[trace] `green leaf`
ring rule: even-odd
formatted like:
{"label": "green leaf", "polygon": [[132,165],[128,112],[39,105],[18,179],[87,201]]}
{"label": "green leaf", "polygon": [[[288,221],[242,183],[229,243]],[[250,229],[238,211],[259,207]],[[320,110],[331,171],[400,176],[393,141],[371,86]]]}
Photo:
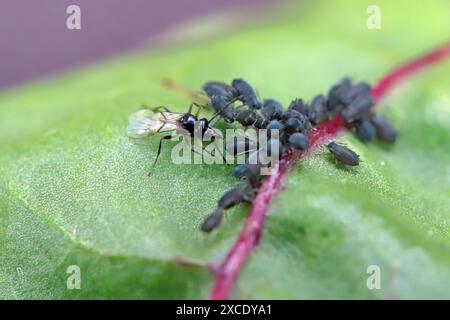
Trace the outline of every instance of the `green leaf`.
{"label": "green leaf", "polygon": [[[180,256],[200,262],[220,262],[242,227],[249,206],[243,206],[229,212],[220,231],[206,236],[197,229],[203,218],[214,209],[220,195],[236,184],[229,166],[188,165],[176,166],[170,161],[170,141],[164,148],[155,173],[149,178],[147,174],[156,151],[157,139],[137,143],[126,138],[127,117],[143,103],[168,106],[175,111],[185,111],[190,100],[163,88],[160,83],[161,78],[168,78],[195,90],[208,80],[230,80],[235,77],[242,77],[253,83],[263,97],[274,97],[286,104],[294,97],[309,99],[315,94],[323,92],[344,75],[374,82],[394,66],[448,40],[450,27],[448,1],[378,1],[382,15],[382,30],[367,30],[366,25],[368,2],[339,1],[306,3],[290,10],[290,14],[279,20],[184,47],[166,48],[123,56],[58,77],[3,93],[0,100],[0,298],[65,298],[206,298],[214,279],[204,268],[179,266],[173,259]],[[272,205],[263,238],[242,273],[233,294],[238,298],[450,298],[450,152],[450,97],[448,93],[450,65],[447,61],[430,69],[395,90],[378,108],[400,131],[398,143],[390,148],[377,143],[365,145],[347,134],[339,138],[360,154],[363,162],[358,168],[345,170],[336,166],[323,150],[298,164],[288,178],[285,189]],[[375,264],[381,269],[381,290],[370,290],[366,287],[367,267]],[[67,267],[78,264],[81,271],[81,290],[67,290]]]}

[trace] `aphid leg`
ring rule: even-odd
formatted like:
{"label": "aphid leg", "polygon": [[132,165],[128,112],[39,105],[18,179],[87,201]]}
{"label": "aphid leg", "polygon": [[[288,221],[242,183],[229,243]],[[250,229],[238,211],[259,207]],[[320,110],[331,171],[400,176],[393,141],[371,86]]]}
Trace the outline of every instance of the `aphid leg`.
{"label": "aphid leg", "polygon": [[215,145],[217,150],[219,150],[220,154],[220,155],[222,158],[225,164],[230,165],[230,163],[228,163],[223,153],[221,148],[219,147],[222,147],[217,144],[217,140],[214,139],[213,142]]}
{"label": "aphid leg", "polygon": [[246,202],[251,203],[254,199],[259,189],[259,186],[255,185],[252,185],[252,182],[248,180],[250,179],[247,176],[244,180],[247,184],[243,191],[244,193],[243,198],[243,202]]}
{"label": "aphid leg", "polygon": [[[191,139],[183,139],[185,142],[187,146],[191,151],[192,152],[197,154],[203,157],[203,153],[200,152],[193,147],[191,141]],[[212,158],[212,154],[209,151],[208,152],[202,144],[202,152],[204,151],[207,152]]]}
{"label": "aphid leg", "polygon": [[229,100],[228,105],[232,104],[242,98],[242,96],[239,96],[235,97],[233,99]]}
{"label": "aphid leg", "polygon": [[[170,140],[172,136],[171,135],[167,135],[160,138],[160,140],[156,157],[152,165],[151,169],[152,169],[153,169],[156,164],[161,152],[161,149],[163,140]],[[147,175],[150,176],[152,172],[151,170],[150,170],[149,174]]]}
{"label": "aphid leg", "polygon": [[[243,96],[241,95],[236,97],[235,97],[229,101],[227,105],[231,105],[237,101],[239,101]],[[248,106],[248,105],[242,102],[242,104],[237,106],[234,106],[233,109],[238,110],[246,106]]]}
{"label": "aphid leg", "polygon": [[232,100],[228,101],[228,103],[221,109],[215,113],[213,115],[208,121],[210,124],[210,125],[214,124],[211,122],[220,115],[222,111],[223,110],[229,107],[233,108],[232,107],[231,105],[238,99],[234,98]]}

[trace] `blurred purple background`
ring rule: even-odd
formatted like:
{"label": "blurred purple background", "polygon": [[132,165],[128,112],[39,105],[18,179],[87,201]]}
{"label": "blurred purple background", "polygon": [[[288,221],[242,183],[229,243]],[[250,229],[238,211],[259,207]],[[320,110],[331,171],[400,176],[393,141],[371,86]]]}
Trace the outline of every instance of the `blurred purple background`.
{"label": "blurred purple background", "polygon": [[[275,0],[99,0],[0,0],[0,89],[66,69],[141,45],[170,27],[192,18],[222,10],[240,10],[244,7],[261,6]],[[81,30],[67,30],[66,25],[66,9],[71,3],[81,7]]]}

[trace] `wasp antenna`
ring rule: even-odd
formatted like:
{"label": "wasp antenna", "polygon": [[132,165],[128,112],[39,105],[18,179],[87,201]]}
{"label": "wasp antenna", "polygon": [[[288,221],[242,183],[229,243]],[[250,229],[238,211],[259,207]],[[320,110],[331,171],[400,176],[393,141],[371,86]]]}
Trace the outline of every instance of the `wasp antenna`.
{"label": "wasp antenna", "polygon": [[168,78],[162,78],[161,81],[161,85],[167,89],[178,93],[200,102],[205,102],[208,98],[201,92],[191,90],[181,85],[176,83],[172,80]]}
{"label": "wasp antenna", "polygon": [[161,105],[156,107],[155,107],[151,109],[152,111],[156,112],[160,112],[160,110],[162,110],[166,112],[172,112],[165,106]]}
{"label": "wasp antenna", "polygon": [[211,118],[209,120],[210,123],[219,116],[228,108],[229,108],[233,109],[232,105],[236,99],[235,97],[234,99],[233,99],[229,101],[224,105],[219,110],[215,112]]}

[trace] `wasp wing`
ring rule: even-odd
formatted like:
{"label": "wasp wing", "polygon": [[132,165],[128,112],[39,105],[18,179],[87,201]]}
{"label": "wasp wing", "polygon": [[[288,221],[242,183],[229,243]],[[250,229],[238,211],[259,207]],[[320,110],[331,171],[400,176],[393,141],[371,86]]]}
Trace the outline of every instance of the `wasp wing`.
{"label": "wasp wing", "polygon": [[162,112],[154,112],[148,109],[141,109],[132,114],[129,118],[129,123],[127,129],[127,135],[132,138],[144,138],[155,134],[160,132],[164,132],[176,130],[179,126],[177,121],[181,117],[182,113]]}

